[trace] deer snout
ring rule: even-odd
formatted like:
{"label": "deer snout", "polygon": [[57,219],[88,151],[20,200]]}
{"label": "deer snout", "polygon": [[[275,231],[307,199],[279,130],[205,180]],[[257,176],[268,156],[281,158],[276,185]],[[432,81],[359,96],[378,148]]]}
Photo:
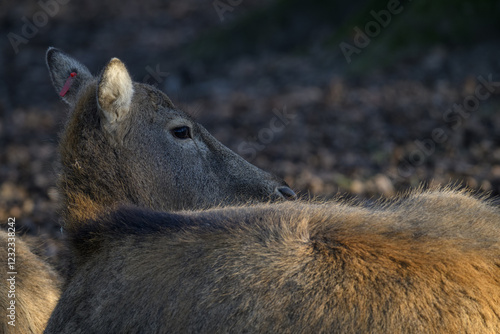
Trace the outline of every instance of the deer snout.
{"label": "deer snout", "polygon": [[286,186],[275,187],[275,193],[282,198],[286,200],[293,200],[297,199],[297,196],[293,190]]}

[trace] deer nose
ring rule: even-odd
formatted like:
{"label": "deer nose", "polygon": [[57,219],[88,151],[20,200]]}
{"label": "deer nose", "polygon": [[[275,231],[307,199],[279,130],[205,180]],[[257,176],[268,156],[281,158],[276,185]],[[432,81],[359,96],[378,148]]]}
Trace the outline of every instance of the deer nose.
{"label": "deer nose", "polygon": [[281,197],[287,200],[293,200],[297,199],[297,196],[293,190],[286,186],[281,186],[276,188],[276,193]]}

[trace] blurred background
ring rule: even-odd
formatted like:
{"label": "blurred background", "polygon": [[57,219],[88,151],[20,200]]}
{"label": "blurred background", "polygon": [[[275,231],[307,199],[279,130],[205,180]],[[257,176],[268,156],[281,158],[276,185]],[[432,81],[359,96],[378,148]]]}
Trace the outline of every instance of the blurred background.
{"label": "blurred background", "polygon": [[[500,194],[500,82],[500,49],[500,2],[485,0],[398,1],[394,0],[352,1],[322,0],[237,0],[129,1],[51,0],[29,1],[9,0],[0,3],[0,218],[3,225],[9,217],[16,217],[18,230],[28,239],[32,236],[43,236],[42,253],[54,258],[59,240],[58,195],[56,191],[58,134],[62,129],[68,111],[52,87],[45,64],[45,51],[50,46],[57,47],[78,59],[96,75],[113,56],[126,63],[135,81],[150,83],[165,91],[176,104],[194,116],[220,141],[258,166],[284,177],[292,188],[303,194],[328,198],[339,193],[364,198],[390,196],[421,184],[428,186],[456,183],[496,195]],[[271,124],[276,116],[284,125],[280,131],[272,130]]]}

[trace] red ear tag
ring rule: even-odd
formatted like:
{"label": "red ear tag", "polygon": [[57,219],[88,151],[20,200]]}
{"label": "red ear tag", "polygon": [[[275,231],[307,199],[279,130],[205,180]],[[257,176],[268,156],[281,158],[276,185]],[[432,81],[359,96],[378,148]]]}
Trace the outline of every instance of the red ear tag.
{"label": "red ear tag", "polygon": [[76,72],[71,72],[69,77],[67,79],[63,87],[62,88],[61,92],[58,94],[62,97],[64,97],[68,91],[70,87],[73,82],[73,81],[77,74]]}

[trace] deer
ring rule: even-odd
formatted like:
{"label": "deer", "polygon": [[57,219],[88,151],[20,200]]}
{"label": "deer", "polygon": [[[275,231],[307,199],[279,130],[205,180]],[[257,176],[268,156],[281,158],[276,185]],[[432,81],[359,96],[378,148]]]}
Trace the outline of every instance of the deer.
{"label": "deer", "polygon": [[[60,139],[59,150],[61,165],[59,172],[58,188],[62,198],[60,213],[63,219],[62,231],[70,231],[86,220],[109,208],[127,204],[153,209],[169,211],[197,209],[233,204],[286,199],[295,199],[296,195],[283,180],[254,166],[216,140],[207,130],[186,113],[175,107],[169,98],[162,92],[149,85],[131,82],[128,72],[116,72],[116,68],[126,69],[119,60],[112,60],[99,79],[94,77],[86,67],[73,58],[58,49],[50,48],[47,53],[46,60],[52,82],[62,99],[71,108]],[[3,319],[0,325],[20,333],[42,333],[64,287],[67,283],[67,277],[62,277],[45,261],[31,252],[28,246],[17,236],[17,259],[22,265],[17,274],[17,327],[9,326],[7,317]],[[0,303],[7,310],[10,305],[6,294],[1,294]],[[1,249],[7,251],[7,233],[0,233],[0,243],[6,245]],[[7,256],[2,256],[2,261],[7,268]],[[114,94],[119,94],[119,100],[113,99]],[[122,100],[128,96],[130,101]]]}
{"label": "deer", "polygon": [[[133,82],[124,64],[115,58],[110,61],[99,78],[94,78],[77,62],[57,50],[48,49],[47,61],[55,88],[74,107],[62,138],[61,155],[63,167],[59,186],[64,195],[65,230],[75,263],[60,299],[49,320],[45,333],[105,332],[110,333],[168,332],[331,333],[500,333],[500,212],[494,201],[451,187],[427,190],[418,189],[368,206],[339,199],[321,203],[304,200],[269,202],[269,197],[295,198],[294,194],[284,183],[246,164],[211,139],[204,129],[176,110],[164,94],[149,86]],[[212,181],[193,181],[197,186],[186,193],[183,181],[166,172],[150,173],[151,169],[165,166],[164,156],[170,157],[186,150],[198,158],[174,165],[200,178],[207,174],[216,179],[220,168],[231,181],[251,170],[256,177],[211,191]],[[136,136],[140,125],[165,136]],[[211,149],[225,152],[223,161],[212,162]],[[168,151],[174,141],[181,149]],[[149,116],[136,116],[137,109]],[[170,191],[160,193],[169,183]]]}
{"label": "deer", "polygon": [[[0,231],[0,254],[3,264],[2,268],[3,272],[1,285],[2,291],[0,295],[0,308],[5,312],[0,323],[0,333],[17,333],[21,334],[32,333],[42,333],[52,312],[56,305],[60,295],[62,281],[57,272],[41,257],[34,254],[29,246],[15,234],[15,227],[9,227],[9,232]],[[15,222],[15,218],[10,218],[9,223]]]}
{"label": "deer", "polygon": [[65,53],[55,48],[48,48],[46,59],[52,83],[71,110],[59,143],[59,153],[62,167],[59,176],[58,186],[62,199],[63,228],[70,230],[111,207],[127,204],[163,211],[194,210],[224,205],[265,201],[294,200],[297,196],[285,181],[251,164],[222,144],[188,114],[175,107],[169,97],[161,91],[148,84],[133,82],[124,64],[115,58],[109,62],[98,78],[94,77],[86,67]]}
{"label": "deer", "polygon": [[249,205],[170,213],[135,207],[119,207],[99,216],[68,235],[76,260],[76,269],[50,319],[45,333],[176,333],[181,332],[216,333],[499,333],[500,326],[500,211],[490,202],[454,188],[418,192],[367,207],[344,202],[313,203],[304,201]]}

